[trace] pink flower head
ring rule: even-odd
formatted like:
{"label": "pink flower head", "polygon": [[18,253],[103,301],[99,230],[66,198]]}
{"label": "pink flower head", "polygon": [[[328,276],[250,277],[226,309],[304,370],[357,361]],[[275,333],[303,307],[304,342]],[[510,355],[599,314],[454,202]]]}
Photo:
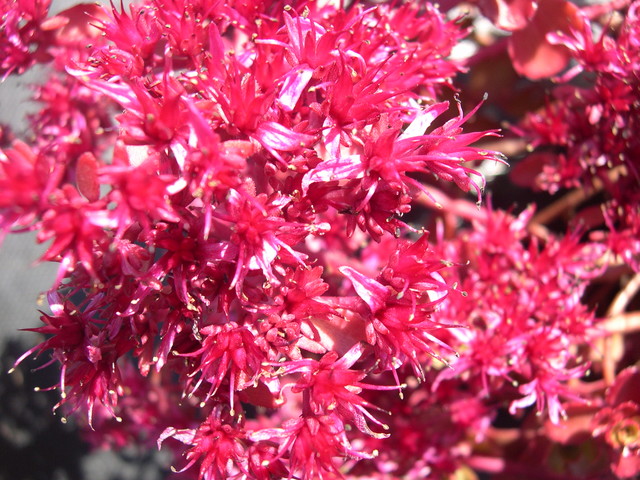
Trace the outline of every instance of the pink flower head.
{"label": "pink flower head", "polygon": [[254,432],[250,437],[255,440],[280,440],[279,452],[281,456],[287,455],[289,462],[290,479],[295,475],[304,480],[321,479],[338,479],[343,478],[335,458],[343,458],[364,459],[373,458],[375,454],[367,454],[359,451],[352,446],[348,439],[344,424],[340,418],[334,414],[323,415],[319,416],[308,414],[284,423],[281,429],[265,429]]}
{"label": "pink flower head", "polygon": [[[102,19],[98,27],[114,45],[107,48],[104,58],[114,56],[118,57],[120,52],[129,58],[137,62],[148,61],[155,51],[161,32],[154,14],[154,10],[149,6],[140,6],[133,4],[129,5],[130,12],[126,13],[123,3],[119,12],[112,3],[108,18]],[[141,64],[136,73],[142,73]],[[129,70],[129,73],[133,73],[137,70]]]}
{"label": "pink flower head", "polygon": [[108,244],[111,236],[106,232],[117,224],[107,217],[103,203],[92,204],[82,197],[75,188],[68,184],[52,195],[52,199],[49,209],[43,212],[41,230],[38,235],[38,241],[43,242],[54,239],[42,256],[42,260],[60,260],[60,266],[58,277],[59,282],[68,270],[78,262],[91,274],[95,277],[94,264],[95,256],[93,246],[97,243]]}
{"label": "pink flower head", "polygon": [[323,415],[334,414],[353,425],[364,433],[377,438],[385,438],[386,434],[376,433],[371,430],[367,421],[371,421],[384,429],[389,428],[374,417],[367,409],[377,408],[358,395],[363,389],[388,390],[401,388],[396,386],[387,387],[362,383],[367,373],[357,370],[350,369],[361,357],[366,349],[361,343],[357,343],[341,359],[336,352],[330,352],[324,355],[319,361],[307,359],[292,362],[279,364],[284,369],[281,373],[288,374],[301,373],[301,376],[292,388],[293,393],[303,393],[303,415]]}
{"label": "pink flower head", "polygon": [[484,178],[464,163],[491,158],[503,161],[501,154],[493,151],[484,151],[468,145],[488,135],[495,135],[494,131],[469,133],[462,133],[462,126],[478,107],[465,116],[458,103],[459,117],[448,121],[444,125],[426,133],[432,122],[448,109],[448,103],[440,103],[417,112],[411,123],[405,127],[400,119],[384,117],[374,124],[370,134],[363,139],[364,145],[362,154],[326,160],[304,175],[302,185],[305,192],[316,182],[340,182],[342,186],[333,187],[339,192],[331,194],[328,199],[338,210],[352,215],[350,233],[356,225],[379,240],[385,231],[393,233],[406,225],[397,218],[411,211],[410,203],[421,191],[429,195],[429,189],[410,175],[420,173],[434,175],[447,181],[455,182],[464,191],[474,190],[480,199],[484,186]]}
{"label": "pink flower head", "polygon": [[108,331],[99,329],[100,321],[91,319],[94,313],[91,305],[85,306],[85,311],[81,311],[68,300],[55,293],[49,293],[49,302],[53,315],[43,314],[42,319],[45,325],[31,330],[52,336],[23,355],[16,364],[35,351],[39,354],[46,350],[52,350],[53,356],[51,362],[58,360],[62,365],[59,386],[62,398],[55,408],[68,404],[71,413],[83,407],[88,413],[89,426],[92,424],[93,412],[97,402],[104,407],[113,417],[117,418],[115,411],[119,398],[124,392],[117,361],[132,345],[125,335],[109,338]]}
{"label": "pink flower head", "polygon": [[52,160],[49,156],[34,150],[22,141],[16,140],[11,147],[0,151],[0,222],[3,232],[17,224],[22,225],[28,225],[40,208],[40,198],[51,188],[49,173],[52,167]]}
{"label": "pink flower head", "polygon": [[235,392],[243,390],[254,385],[262,371],[262,363],[265,359],[263,353],[258,347],[251,332],[247,328],[229,323],[222,325],[211,325],[202,328],[200,333],[204,336],[199,350],[182,355],[194,360],[189,376],[196,379],[188,395],[200,394],[198,391],[204,381],[210,385],[202,403],[207,403],[216,393],[228,374],[231,415],[235,415],[234,410],[234,404]]}
{"label": "pink flower head", "polygon": [[172,427],[167,428],[158,439],[159,448],[165,440],[172,437],[190,447],[185,454],[187,462],[183,469],[173,471],[182,472],[199,462],[199,478],[207,480],[218,480],[236,478],[241,478],[241,474],[246,472],[247,453],[243,441],[245,437],[244,431],[236,425],[236,420],[226,412],[223,407],[216,406],[204,422],[197,429],[176,429]]}
{"label": "pink flower head", "polygon": [[50,59],[41,47],[41,42],[46,49],[47,37],[47,27],[46,20],[51,0],[21,0],[17,2],[3,2],[0,8],[0,59],[0,73],[3,79],[13,72],[22,73],[37,61],[42,61]]}
{"label": "pink flower head", "polygon": [[[524,229],[532,211],[525,211],[517,218],[487,209],[473,231],[463,237],[451,259],[462,264],[467,260],[472,270],[455,280],[471,298],[453,295],[447,297],[440,311],[441,317],[458,320],[472,328],[448,330],[457,340],[449,343],[469,346],[454,365],[457,372],[443,370],[435,385],[464,371],[474,372],[481,394],[486,395],[506,384],[517,387],[517,399],[510,401],[511,413],[535,403],[539,412],[547,408],[551,421],[557,423],[564,414],[561,399],[578,400],[566,383],[573,378],[581,378],[587,371],[590,364],[568,349],[572,339],[593,338],[594,316],[579,300],[590,278],[600,273],[595,263],[603,251],[602,245],[580,245],[577,235],[568,235],[561,242],[552,240],[543,246]],[[446,278],[454,270],[448,269],[443,272]],[[521,242],[529,242],[528,249]]]}
{"label": "pink flower head", "polygon": [[274,267],[282,256],[287,262],[304,264],[307,255],[296,251],[292,248],[312,231],[318,231],[316,227],[286,221],[282,216],[282,210],[291,200],[281,195],[274,195],[269,198],[264,194],[256,198],[231,190],[227,196],[226,212],[213,215],[220,226],[229,226],[231,244],[235,246],[237,253],[235,272],[230,287],[240,291],[243,281],[250,271],[261,270],[268,281],[276,285],[280,283],[274,271]]}
{"label": "pink flower head", "polygon": [[[356,292],[364,304],[358,310],[358,315],[362,316],[366,325],[366,341],[374,346],[376,356],[384,370],[396,370],[400,364],[408,360],[418,378],[424,378],[421,365],[421,354],[426,353],[437,359],[441,358],[431,344],[435,344],[448,349],[446,345],[429,332],[453,326],[442,324],[431,318],[446,293],[447,288],[438,272],[443,266],[441,262],[430,261],[431,252],[427,248],[426,236],[414,244],[407,242],[399,242],[398,255],[393,257],[377,281],[370,278],[347,266],[341,267],[339,271],[351,281]],[[411,269],[401,269],[411,263]]]}
{"label": "pink flower head", "polygon": [[640,384],[640,374],[637,368],[631,367],[621,372],[616,381],[607,392],[606,401],[606,406],[596,413],[592,420],[593,432],[594,437],[602,437],[611,448],[613,452],[612,459],[612,469],[619,478],[629,478],[640,473],[640,397],[638,388]]}
{"label": "pink flower head", "polygon": [[146,230],[150,229],[152,224],[159,221],[178,223],[181,219],[172,206],[169,197],[172,192],[171,188],[175,181],[175,176],[159,173],[158,160],[151,157],[136,166],[134,158],[128,152],[132,150],[119,143],[115,146],[113,164],[97,169],[97,178],[100,183],[111,186],[111,190],[107,195],[106,200],[113,202],[116,206],[112,213],[121,234],[130,226],[135,223],[139,224]]}

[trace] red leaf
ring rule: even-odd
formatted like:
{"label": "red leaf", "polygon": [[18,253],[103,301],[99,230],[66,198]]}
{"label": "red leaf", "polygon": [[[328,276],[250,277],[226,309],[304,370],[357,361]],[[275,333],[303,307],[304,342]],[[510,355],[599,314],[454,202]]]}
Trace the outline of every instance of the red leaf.
{"label": "red leaf", "polygon": [[509,52],[515,69],[519,74],[534,80],[545,78],[558,74],[566,67],[570,58],[570,51],[564,45],[553,45],[546,39],[547,33],[558,32],[570,33],[571,29],[581,30],[583,19],[578,8],[571,3],[564,0],[542,0],[534,17],[528,25],[520,30],[514,31],[509,43]]}
{"label": "red leaf", "polygon": [[480,0],[479,6],[483,13],[499,28],[510,31],[518,30],[526,27],[538,7],[538,3],[531,0]]}
{"label": "red leaf", "polygon": [[90,201],[95,201],[99,199],[100,191],[97,175],[98,164],[94,155],[90,152],[85,152],[78,159],[76,170],[76,179],[78,190]]}

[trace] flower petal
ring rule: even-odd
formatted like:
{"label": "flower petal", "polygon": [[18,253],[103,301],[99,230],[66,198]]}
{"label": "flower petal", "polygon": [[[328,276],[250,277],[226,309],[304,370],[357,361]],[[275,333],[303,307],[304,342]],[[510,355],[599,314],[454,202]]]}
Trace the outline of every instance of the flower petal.
{"label": "flower petal", "polygon": [[368,277],[347,266],[339,267],[339,271],[351,281],[357,294],[367,303],[373,313],[374,313],[383,308],[389,295],[389,290],[384,286],[375,280]]}

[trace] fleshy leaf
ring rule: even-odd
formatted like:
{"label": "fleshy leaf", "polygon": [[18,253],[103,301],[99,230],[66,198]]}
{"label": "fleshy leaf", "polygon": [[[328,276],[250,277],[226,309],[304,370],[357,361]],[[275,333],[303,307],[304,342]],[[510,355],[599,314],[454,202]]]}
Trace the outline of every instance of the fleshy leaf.
{"label": "fleshy leaf", "polygon": [[534,80],[550,77],[559,73],[566,68],[570,58],[570,50],[562,45],[552,45],[546,38],[548,33],[557,32],[569,32],[572,28],[580,29],[583,21],[578,8],[571,3],[564,0],[543,0],[532,19],[527,26],[512,33],[509,44],[509,51],[514,67],[519,74]]}

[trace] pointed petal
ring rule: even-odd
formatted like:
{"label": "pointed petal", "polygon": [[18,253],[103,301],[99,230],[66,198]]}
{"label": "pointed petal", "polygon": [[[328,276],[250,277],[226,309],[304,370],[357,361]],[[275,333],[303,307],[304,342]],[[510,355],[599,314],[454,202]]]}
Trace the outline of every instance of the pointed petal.
{"label": "pointed petal", "polygon": [[304,90],[305,90],[314,71],[308,67],[300,67],[291,71],[285,76],[283,85],[278,98],[277,103],[286,111],[291,112],[294,108]]}
{"label": "pointed petal", "polygon": [[383,308],[389,295],[389,290],[384,286],[378,282],[366,276],[347,266],[339,267],[339,271],[351,281],[359,297],[367,303],[373,313],[374,313]]}
{"label": "pointed petal", "polygon": [[398,138],[400,140],[407,138],[416,137],[424,135],[426,131],[435,119],[443,113],[449,108],[449,102],[444,102],[436,104],[430,106],[420,113],[415,118]]}
{"label": "pointed petal", "polygon": [[266,148],[270,151],[293,151],[303,147],[311,145],[315,139],[313,136],[293,131],[275,122],[268,121],[263,123],[258,127],[253,136],[257,140]]}
{"label": "pointed petal", "polygon": [[351,155],[339,159],[322,162],[315,168],[304,175],[301,185],[305,194],[311,184],[344,179],[352,179],[361,178],[364,174],[364,168],[359,155]]}

